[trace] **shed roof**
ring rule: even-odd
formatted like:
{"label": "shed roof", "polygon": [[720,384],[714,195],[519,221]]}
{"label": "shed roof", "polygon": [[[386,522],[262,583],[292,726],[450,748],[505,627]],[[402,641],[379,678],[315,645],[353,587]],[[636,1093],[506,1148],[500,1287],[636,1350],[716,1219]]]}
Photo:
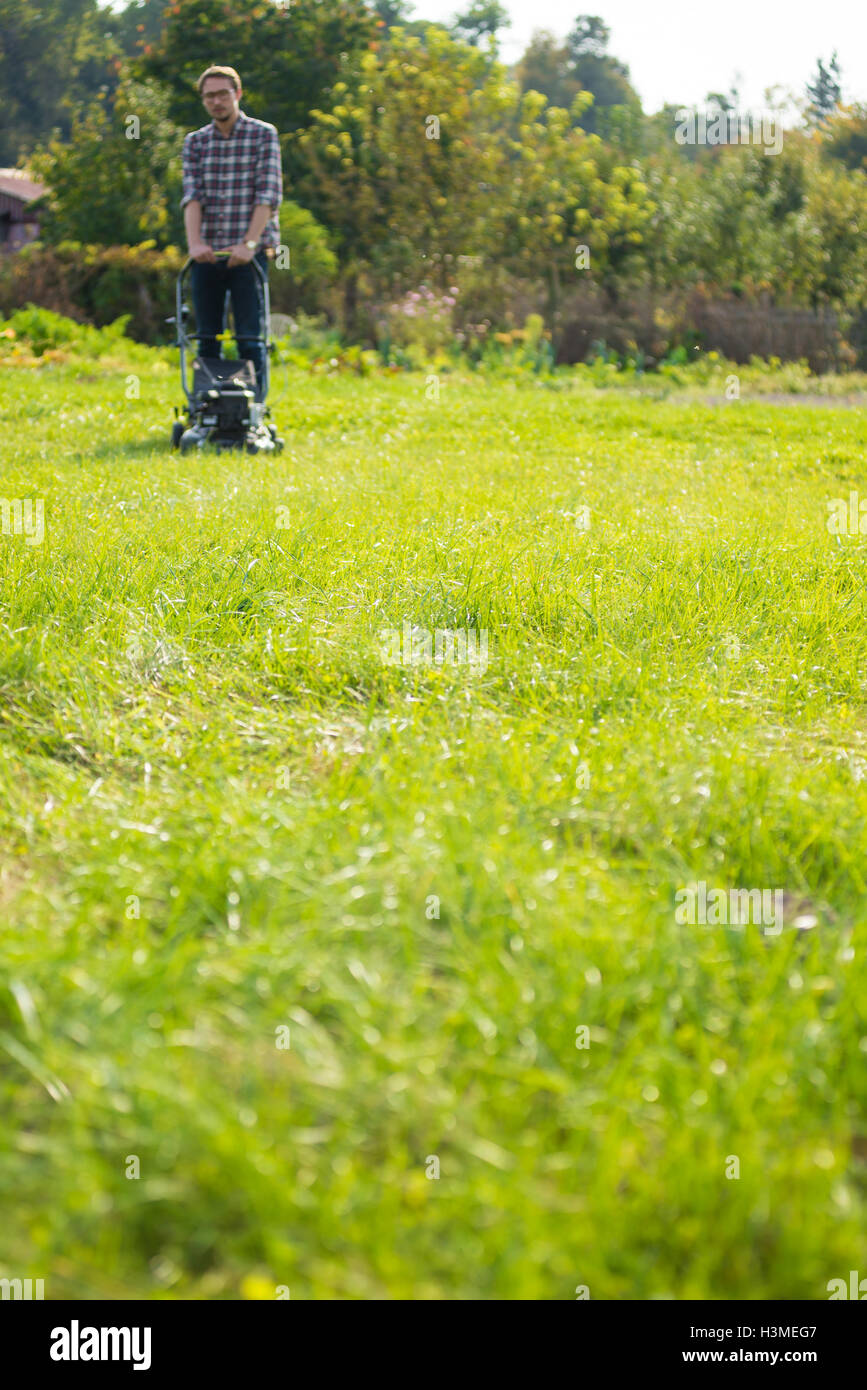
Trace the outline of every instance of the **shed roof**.
{"label": "shed roof", "polygon": [[29,202],[47,191],[47,186],[40,183],[31,178],[27,172],[16,168],[0,168],[0,192],[24,202]]}

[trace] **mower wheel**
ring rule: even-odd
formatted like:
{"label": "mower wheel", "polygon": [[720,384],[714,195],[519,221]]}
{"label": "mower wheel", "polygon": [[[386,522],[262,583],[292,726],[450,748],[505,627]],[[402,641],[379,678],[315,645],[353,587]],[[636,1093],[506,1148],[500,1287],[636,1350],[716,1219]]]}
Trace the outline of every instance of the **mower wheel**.
{"label": "mower wheel", "polygon": [[175,421],[172,426],[171,443],[172,449],[178,449],[181,439],[185,429],[185,424],[181,421]]}

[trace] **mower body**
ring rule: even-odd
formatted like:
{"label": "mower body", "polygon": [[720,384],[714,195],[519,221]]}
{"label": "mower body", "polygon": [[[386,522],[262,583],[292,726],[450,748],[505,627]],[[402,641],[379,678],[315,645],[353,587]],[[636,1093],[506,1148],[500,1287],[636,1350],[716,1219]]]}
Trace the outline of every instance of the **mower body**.
{"label": "mower body", "polygon": [[176,314],[173,320],[177,328],[176,344],[179,348],[181,382],[186,400],[185,419],[177,418],[172,431],[172,444],[183,453],[210,443],[219,450],[242,449],[252,453],[280,451],[284,445],[274,426],[267,423],[271,411],[266,403],[270,374],[270,302],[267,276],[255,260],[250,262],[261,279],[266,337],[259,340],[265,348],[265,377],[261,401],[257,400],[257,384],[253,363],[248,360],[194,357],[191,386],[188,378],[187,357],[200,335],[187,329],[189,309],[183,302],[184,280],[192,262],[188,259],[179,274],[176,286]]}

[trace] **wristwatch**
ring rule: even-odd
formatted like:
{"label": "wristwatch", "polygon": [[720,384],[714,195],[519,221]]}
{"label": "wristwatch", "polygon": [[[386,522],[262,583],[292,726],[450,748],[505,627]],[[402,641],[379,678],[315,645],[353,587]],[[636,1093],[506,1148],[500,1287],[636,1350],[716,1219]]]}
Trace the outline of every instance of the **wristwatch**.
{"label": "wristwatch", "polygon": [[252,250],[256,250],[257,246],[257,242],[253,240],[248,240],[244,243],[248,248]]}

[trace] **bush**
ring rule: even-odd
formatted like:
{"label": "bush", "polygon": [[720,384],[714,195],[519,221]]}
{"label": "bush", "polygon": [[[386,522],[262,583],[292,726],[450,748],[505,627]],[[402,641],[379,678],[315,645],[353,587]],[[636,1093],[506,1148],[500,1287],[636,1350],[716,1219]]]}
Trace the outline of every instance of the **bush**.
{"label": "bush", "polygon": [[0,368],[31,368],[71,361],[99,362],[110,370],[124,364],[148,366],[155,370],[165,370],[168,365],[166,358],[174,352],[171,348],[154,349],[125,337],[128,316],[124,315],[105,327],[97,328],[28,302],[6,320],[0,319]]}
{"label": "bush", "polygon": [[184,258],[175,247],[158,250],[152,241],[135,246],[103,247],[68,241],[51,248],[36,241],[0,264],[0,313],[9,314],[26,302],[82,323],[88,321],[101,328],[124,316],[130,336],[140,341],[165,344],[173,341],[173,328],[164,321],[173,312],[175,280]]}
{"label": "bush", "polygon": [[124,316],[102,329],[80,324],[43,307],[28,303],[0,325],[0,334],[9,341],[24,341],[36,356],[74,344],[77,352],[85,356],[98,356],[117,347],[119,340],[123,338],[128,316]]}
{"label": "bush", "polygon": [[271,262],[269,277],[270,297],[273,310],[295,315],[304,306],[309,312],[329,307],[329,292],[336,282],[338,263],[325,230],[307,210],[290,201],[284,201],[280,209],[280,241],[289,248],[289,266],[281,269],[282,257]]}
{"label": "bush", "polygon": [[[64,240],[54,247],[35,241],[13,256],[0,259],[0,313],[8,314],[27,301],[75,320],[103,326],[126,314],[131,338],[156,345],[174,342],[174,329],[164,321],[174,313],[176,277],[187,256],[173,245],[160,250],[152,240],[135,245],[103,246]],[[336,261],[321,227],[303,210],[290,203],[280,228],[290,249],[291,266],[281,271],[273,261],[269,275],[272,310],[294,313],[301,302],[318,306],[336,273]]]}
{"label": "bush", "polygon": [[454,337],[453,312],[459,292],[456,285],[440,296],[423,283],[418,289],[407,292],[400,301],[387,305],[379,324],[378,344],[385,360],[389,360],[392,347],[403,349],[410,355],[412,348],[425,359],[445,349]]}

